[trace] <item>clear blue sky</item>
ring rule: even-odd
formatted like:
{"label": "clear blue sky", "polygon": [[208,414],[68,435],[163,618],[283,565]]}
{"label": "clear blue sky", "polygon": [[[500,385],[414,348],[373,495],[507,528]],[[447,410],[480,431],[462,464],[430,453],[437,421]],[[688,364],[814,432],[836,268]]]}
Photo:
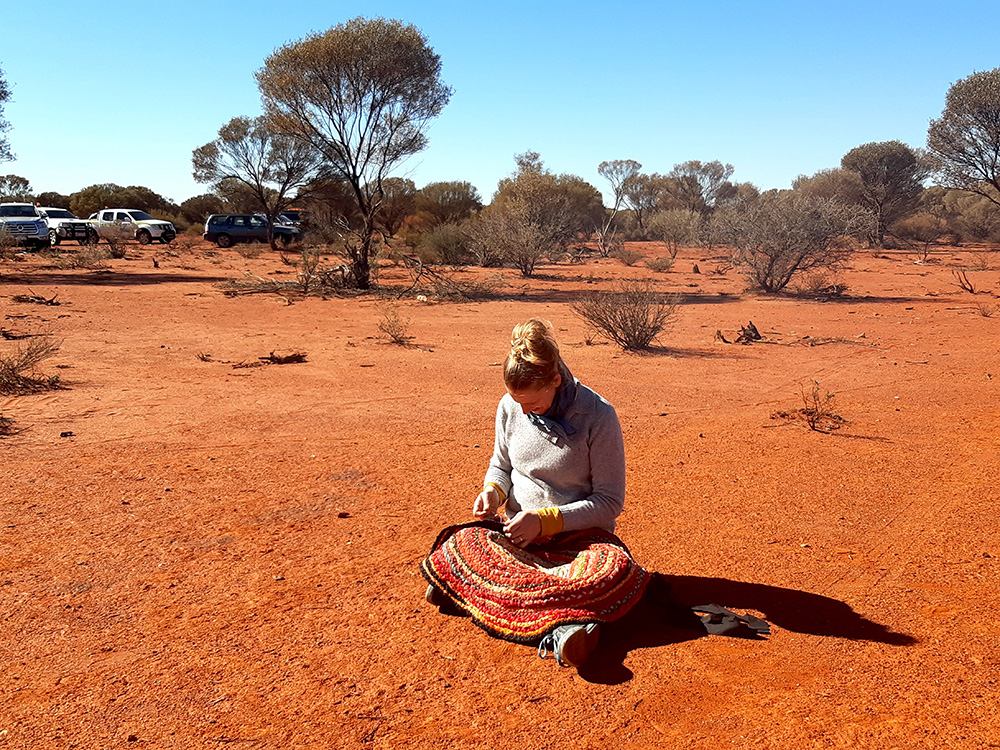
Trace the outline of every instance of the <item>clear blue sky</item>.
{"label": "clear blue sky", "polygon": [[734,180],[749,181],[762,188],[788,187],[797,175],[837,166],[844,153],[862,143],[897,139],[916,147],[924,146],[928,120],[939,115],[950,83],[975,71],[1000,67],[1000,4],[997,0],[801,2],[597,2],[593,0],[491,3],[376,0],[300,0],[294,3],[177,0],[148,6],[117,0],[95,3],[55,0],[18,11],[18,33],[0,32],[0,62],[14,99],[4,108],[16,161],[0,164],[0,172],[28,177],[35,191],[73,192],[101,181],[146,186],[177,202],[206,191],[191,178],[190,154],[233,116],[260,114],[260,103],[253,75],[274,48],[360,15],[397,18],[420,27],[442,60],[443,80],[455,90],[450,103],[430,128],[430,148],[408,161],[398,173],[421,185],[440,180],[472,181],[488,203],[499,179],[513,171],[513,154],[535,149],[552,171],[577,174],[605,191],[596,167],[603,160],[630,158],[643,163],[643,172],[664,172],[686,159],[721,160],[735,166]]}

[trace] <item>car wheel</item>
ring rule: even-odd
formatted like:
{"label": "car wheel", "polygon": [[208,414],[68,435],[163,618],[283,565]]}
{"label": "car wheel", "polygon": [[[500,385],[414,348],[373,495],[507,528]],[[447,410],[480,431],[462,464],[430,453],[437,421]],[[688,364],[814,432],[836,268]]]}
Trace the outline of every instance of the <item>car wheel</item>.
{"label": "car wheel", "polygon": [[50,246],[54,247],[59,245],[60,240],[55,230],[49,230],[49,242]]}
{"label": "car wheel", "polygon": [[227,248],[232,246],[233,242],[232,238],[227,234],[219,234],[216,239],[216,244],[221,248]]}
{"label": "car wheel", "polygon": [[140,245],[146,245],[150,244],[152,240],[152,236],[148,230],[143,229],[138,232],[136,237]]}
{"label": "car wheel", "polygon": [[292,240],[291,236],[287,234],[282,234],[278,237],[283,247],[286,248],[288,247]]}
{"label": "car wheel", "polygon": [[95,245],[99,243],[100,239],[99,235],[93,231],[89,231],[84,238],[80,240],[80,244],[85,245]]}

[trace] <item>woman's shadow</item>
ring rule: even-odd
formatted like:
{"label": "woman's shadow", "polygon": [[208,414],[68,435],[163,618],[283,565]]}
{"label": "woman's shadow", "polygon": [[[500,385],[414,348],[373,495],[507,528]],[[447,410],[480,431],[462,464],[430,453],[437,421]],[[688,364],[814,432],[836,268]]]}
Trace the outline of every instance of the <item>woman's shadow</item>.
{"label": "woman's shadow", "polygon": [[[864,618],[845,603],[819,594],[767,585],[733,581],[726,579],[654,574],[642,600],[623,619],[602,626],[599,646],[578,674],[587,681],[604,684],[619,684],[630,680],[633,674],[624,664],[627,654],[636,649],[657,647],[705,637],[707,633],[701,621],[691,608],[711,603],[728,608],[757,610],[774,626],[801,633],[906,646],[917,642],[913,636],[894,632],[882,625]],[[747,628],[734,632],[739,638],[762,639]]]}

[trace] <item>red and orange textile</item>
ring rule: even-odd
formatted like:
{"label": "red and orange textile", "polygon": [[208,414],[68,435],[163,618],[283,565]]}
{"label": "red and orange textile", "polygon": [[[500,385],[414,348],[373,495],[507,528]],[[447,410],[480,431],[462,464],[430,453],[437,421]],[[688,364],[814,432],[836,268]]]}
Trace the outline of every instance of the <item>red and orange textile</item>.
{"label": "red and orange textile", "polygon": [[641,599],[650,576],[632,557],[622,541],[609,532],[599,529],[564,532],[521,549],[511,543],[503,534],[499,523],[478,522],[449,527],[439,534],[428,557],[421,564],[421,571],[428,582],[440,589],[455,605],[469,614],[477,625],[496,637],[520,643],[533,643],[556,626],[577,623],[614,621],[622,617]]}

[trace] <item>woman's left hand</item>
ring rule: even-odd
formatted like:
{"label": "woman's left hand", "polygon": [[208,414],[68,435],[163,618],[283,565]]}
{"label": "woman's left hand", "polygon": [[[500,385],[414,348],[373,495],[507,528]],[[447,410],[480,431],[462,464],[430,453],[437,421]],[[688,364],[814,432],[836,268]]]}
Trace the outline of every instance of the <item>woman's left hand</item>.
{"label": "woman's left hand", "polygon": [[541,521],[536,513],[532,511],[521,511],[504,525],[504,532],[513,544],[523,549],[536,538],[538,537],[541,531]]}

